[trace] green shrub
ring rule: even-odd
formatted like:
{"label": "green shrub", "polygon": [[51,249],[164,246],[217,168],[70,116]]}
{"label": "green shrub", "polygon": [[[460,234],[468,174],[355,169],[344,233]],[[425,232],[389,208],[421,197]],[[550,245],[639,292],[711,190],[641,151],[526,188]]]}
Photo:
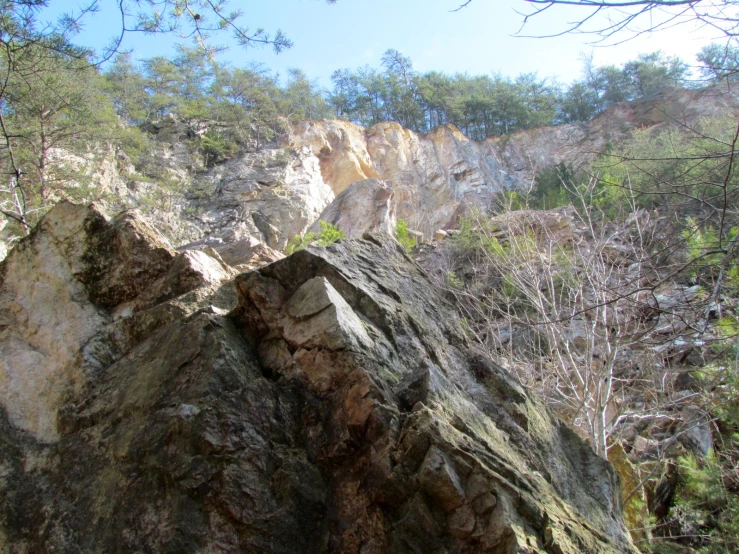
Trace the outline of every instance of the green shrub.
{"label": "green shrub", "polygon": [[322,231],[316,236],[316,244],[323,247],[329,246],[339,240],[339,239],[346,238],[346,234],[340,230],[337,226],[324,221],[318,221]]}
{"label": "green shrub", "polygon": [[299,250],[301,250],[309,246],[314,242],[316,237],[315,233],[306,233],[303,235],[297,235],[292,238],[288,243],[285,249],[285,254],[289,255]]}
{"label": "green shrub", "polygon": [[[674,507],[672,511],[672,517],[686,525],[680,532],[687,535],[680,542],[692,546],[695,552],[703,554],[730,554],[739,551],[739,496],[729,488],[732,480],[732,465],[711,451],[708,456],[700,460],[691,456],[680,458],[680,483]],[[685,551],[673,548],[670,541],[666,541],[653,550],[664,554]]]}
{"label": "green shrub", "polygon": [[129,158],[132,164],[138,169],[143,157],[152,150],[153,146],[150,136],[137,127],[122,126],[116,129],[112,137],[115,144],[120,147]]}
{"label": "green shrub", "polygon": [[213,130],[209,130],[200,138],[198,146],[199,150],[203,155],[206,166],[211,166],[227,158],[235,153],[236,149],[235,143],[227,140],[220,132]]}
{"label": "green shrub", "polygon": [[409,232],[406,221],[402,219],[398,219],[396,225],[395,234],[396,238],[406,252],[410,252],[418,244],[415,238],[409,234]]}
{"label": "green shrub", "polygon": [[530,203],[532,208],[539,209],[552,209],[570,204],[572,199],[568,189],[572,189],[576,184],[577,176],[571,167],[562,162],[555,166],[541,170],[535,177],[534,188],[531,195]]}
{"label": "green shrub", "polygon": [[323,221],[318,221],[322,231],[318,234],[309,232],[302,235],[297,235],[289,241],[285,249],[285,253],[289,255],[297,251],[305,248],[314,243],[322,247],[327,247],[334,243],[339,239],[346,238],[346,234],[339,229],[336,225]]}

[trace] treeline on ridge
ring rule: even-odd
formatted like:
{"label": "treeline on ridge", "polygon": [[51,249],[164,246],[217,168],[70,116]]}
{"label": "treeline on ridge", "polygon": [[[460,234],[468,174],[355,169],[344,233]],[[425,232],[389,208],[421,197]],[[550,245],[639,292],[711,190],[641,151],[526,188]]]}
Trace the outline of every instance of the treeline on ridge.
{"label": "treeline on ridge", "polygon": [[514,78],[496,74],[476,76],[415,71],[411,60],[394,50],[385,51],[380,68],[339,69],[332,75],[333,89],[324,90],[300,69],[291,69],[284,77],[260,66],[232,67],[217,62],[204,51],[181,46],[171,59],[159,56],[136,61],[130,53],[120,53],[103,72],[82,58],[37,46],[25,47],[0,61],[7,74],[0,111],[5,144],[1,158],[13,182],[23,183],[22,190],[9,184],[0,202],[1,211],[28,231],[45,206],[61,198],[90,198],[84,160],[108,144],[122,149],[141,172],[151,178],[167,180],[157,162],[146,157],[150,150],[147,125],[170,115],[183,122],[208,129],[189,145],[200,152],[206,165],[216,164],[240,150],[258,148],[285,131],[286,121],[338,118],[368,126],[384,121],[396,121],[407,128],[423,133],[441,124],[453,124],[470,137],[477,140],[539,126],[585,121],[618,102],[636,99],[672,85],[697,86],[724,79],[733,79],[739,66],[739,49],[714,44],[700,52],[701,81],[686,81],[691,71],[686,63],[658,52],[644,55],[621,66],[597,66],[585,59],[583,78],[568,85],[527,73]]}
{"label": "treeline on ridge", "polygon": [[657,52],[643,55],[620,66],[595,66],[591,59],[585,59],[582,78],[568,85],[529,72],[513,78],[499,74],[473,75],[462,73],[451,75],[436,71],[421,73],[415,70],[411,59],[394,50],[385,51],[380,68],[339,69],[332,74],[333,90],[324,90],[300,69],[290,69],[285,78],[262,67],[232,68],[218,63],[198,50],[181,47],[174,58],[154,57],[135,63],[130,54],[120,54],[104,75],[108,92],[120,116],[129,123],[138,124],[157,119],[171,113],[184,120],[200,119],[226,123],[249,123],[269,135],[279,129],[277,119],[304,120],[328,118],[345,119],[367,127],[385,121],[396,121],[405,127],[423,133],[441,124],[454,124],[471,138],[479,140],[534,127],[589,120],[615,103],[643,97],[668,86],[702,86],[730,75],[739,64],[739,49],[728,49],[722,45],[711,45],[698,55],[702,79],[692,82],[690,68],[683,60]]}

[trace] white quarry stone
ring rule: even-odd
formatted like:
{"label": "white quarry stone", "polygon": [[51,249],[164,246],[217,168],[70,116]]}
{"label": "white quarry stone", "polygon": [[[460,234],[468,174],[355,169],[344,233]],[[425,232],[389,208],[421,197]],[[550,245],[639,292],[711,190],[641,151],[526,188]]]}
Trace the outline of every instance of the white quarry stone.
{"label": "white quarry stone", "polygon": [[84,248],[83,207],[66,204],[56,207],[54,219],[42,220],[43,232],[37,232],[32,240],[21,242],[9,255],[4,264],[2,282],[0,286],[0,403],[6,410],[10,421],[20,429],[30,432],[41,441],[50,442],[57,438],[56,414],[68,391],[83,384],[84,378],[79,361],[80,349],[107,321],[108,317],[89,302],[83,285],[74,278],[82,269],[80,259]]}

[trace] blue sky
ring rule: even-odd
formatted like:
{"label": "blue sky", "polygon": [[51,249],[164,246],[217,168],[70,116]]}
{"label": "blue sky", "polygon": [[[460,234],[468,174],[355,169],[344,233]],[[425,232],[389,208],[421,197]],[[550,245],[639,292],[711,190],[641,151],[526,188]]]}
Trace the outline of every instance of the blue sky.
{"label": "blue sky", "polygon": [[[276,56],[270,49],[249,49],[245,51],[234,46],[220,58],[237,66],[257,61],[284,74],[288,68],[297,67],[329,88],[331,72],[339,68],[354,68],[364,65],[379,66],[382,53],[391,47],[413,59],[414,67],[420,71],[436,70],[477,74],[496,72],[511,76],[536,71],[540,77],[557,77],[565,83],[578,77],[582,67],[581,54],[593,52],[596,64],[619,63],[632,59],[639,53],[659,50],[682,57],[689,63],[694,62],[696,52],[713,38],[706,33],[685,27],[642,37],[617,47],[594,48],[587,43],[593,40],[592,36],[570,35],[554,38],[522,38],[513,36],[520,27],[523,18],[513,10],[524,11],[531,8],[521,0],[475,0],[459,12],[452,12],[461,0],[340,0],[332,6],[320,0],[232,0],[244,13],[243,23],[271,31],[281,28],[295,44],[292,49]],[[76,40],[90,46],[99,46],[115,33],[116,14],[111,11],[114,0],[99,0],[103,9],[98,14],[87,18],[84,31]],[[124,48],[133,48],[135,58],[171,54],[176,37],[150,36],[132,34],[126,37]],[[541,15],[525,30],[527,34],[540,34],[563,29],[568,22],[583,14],[580,9],[563,7]],[[51,11],[74,8],[78,0],[51,0]],[[225,36],[215,42],[228,43]]]}

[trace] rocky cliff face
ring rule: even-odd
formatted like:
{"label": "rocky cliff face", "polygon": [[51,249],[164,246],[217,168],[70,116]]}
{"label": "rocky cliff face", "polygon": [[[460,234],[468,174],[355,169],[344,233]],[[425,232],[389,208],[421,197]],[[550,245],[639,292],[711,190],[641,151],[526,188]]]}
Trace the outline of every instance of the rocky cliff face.
{"label": "rocky cliff face", "polygon": [[50,211],[32,235],[15,247],[0,268],[0,552],[340,552],[344,553],[427,552],[633,552],[621,520],[617,484],[612,468],[508,375],[469,346],[457,321],[425,276],[392,239],[381,234],[298,253],[231,281],[234,272],[214,251],[177,253],[151,229],[129,214],[110,220],[95,209],[63,204]]}
{"label": "rocky cliff face", "polygon": [[[587,167],[607,145],[627,140],[635,129],[658,129],[670,125],[693,125],[704,119],[739,109],[737,96],[719,86],[698,91],[672,88],[638,101],[616,105],[590,122],[533,129],[479,142],[471,140],[453,126],[442,126],[423,136],[392,123],[382,123],[367,129],[345,121],[301,122],[293,125],[281,148],[240,156],[207,172],[194,183],[202,192],[192,205],[198,225],[209,233],[227,237],[249,234],[272,248],[281,249],[294,235],[303,233],[319,219],[345,225],[344,232],[361,236],[355,213],[366,213],[371,226],[394,226],[396,216],[430,239],[436,230],[454,227],[459,216],[472,206],[488,208],[495,194],[502,190],[529,185],[539,170],[564,162],[575,168]],[[368,180],[382,181],[390,189],[371,201]],[[389,197],[393,206],[385,207]]]}
{"label": "rocky cliff face", "polygon": [[671,88],[635,102],[619,104],[603,113],[590,122],[532,129],[478,142],[469,139],[453,126],[441,126],[425,136],[402,128],[396,123],[382,123],[366,129],[344,121],[301,122],[293,126],[289,144],[297,148],[306,148],[319,159],[322,177],[337,195],[358,180],[377,178],[391,183],[397,207],[397,217],[404,219],[415,229],[430,237],[437,230],[454,226],[459,213],[470,206],[488,207],[494,194],[502,190],[529,185],[539,170],[564,162],[576,168],[587,166],[610,143],[615,144],[628,139],[633,130],[648,128],[661,128],[668,125],[695,125],[701,120],[739,109],[739,99],[724,87],[718,86],[697,91],[678,88]]}
{"label": "rocky cliff face", "polygon": [[[628,139],[634,129],[689,125],[739,109],[737,96],[719,86],[704,90],[669,89],[636,102],[616,105],[590,122],[528,130],[479,142],[470,140],[453,126],[442,126],[424,136],[405,129],[394,123],[383,123],[367,129],[341,120],[295,123],[282,143],[262,150],[243,152],[214,166],[205,168],[202,157],[190,143],[205,131],[168,118],[149,128],[158,144],[139,173],[124,156],[111,153],[97,164],[82,159],[69,161],[84,165],[93,182],[117,201],[110,204],[117,209],[152,204],[150,222],[179,246],[208,241],[211,246],[259,242],[268,249],[282,250],[293,237],[307,231],[319,219],[348,222],[360,208],[371,214],[372,226],[393,227],[396,216],[429,239],[437,230],[454,227],[459,216],[472,206],[488,208],[494,195],[504,189],[530,185],[538,170],[564,162],[578,169],[589,164],[606,145]],[[381,181],[391,189],[370,203],[366,179]],[[0,228],[0,260],[8,242],[16,240]],[[158,191],[157,179],[178,185]],[[344,231],[361,235],[361,230],[352,228]],[[384,206],[389,197],[393,206]]]}

